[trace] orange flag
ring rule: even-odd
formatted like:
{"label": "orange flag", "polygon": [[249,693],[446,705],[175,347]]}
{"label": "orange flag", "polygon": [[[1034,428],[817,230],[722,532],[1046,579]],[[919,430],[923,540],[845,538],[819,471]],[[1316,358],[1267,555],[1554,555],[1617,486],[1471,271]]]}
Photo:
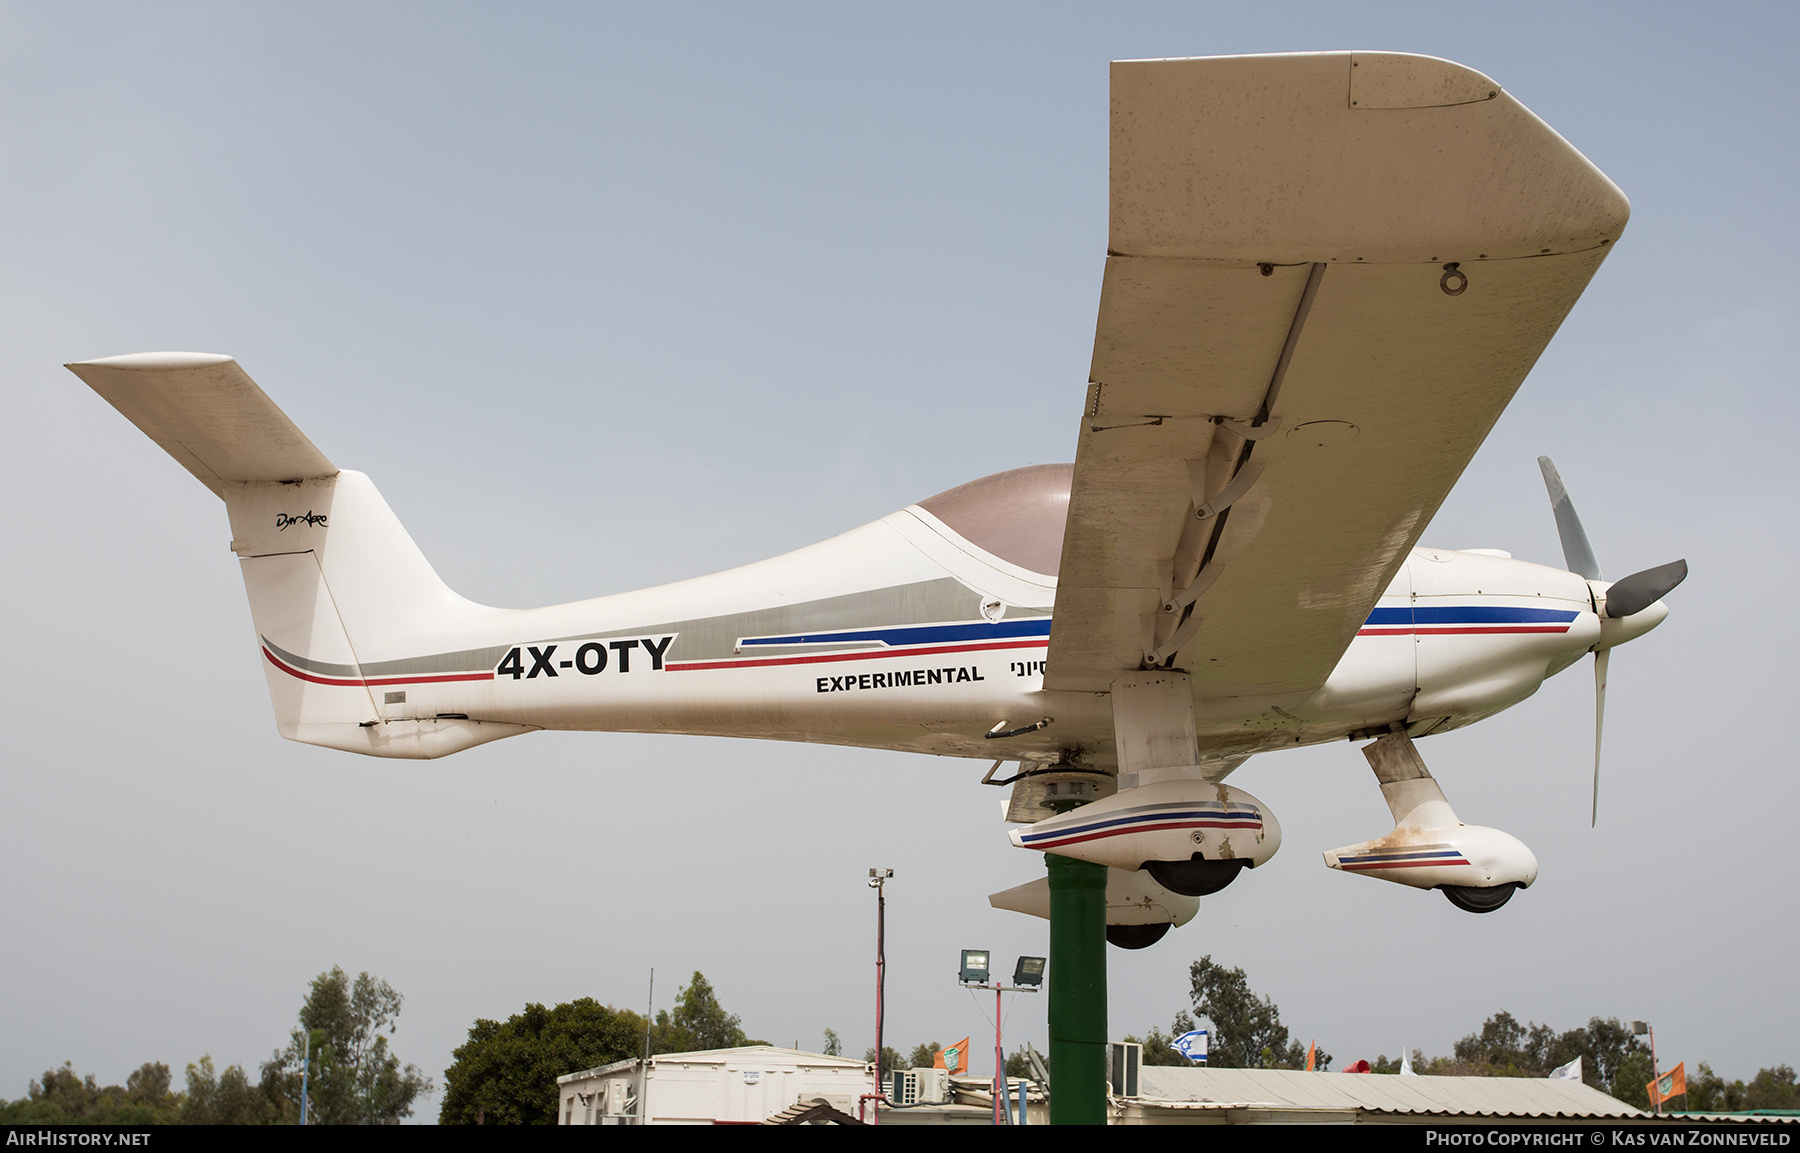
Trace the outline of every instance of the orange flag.
{"label": "orange flag", "polygon": [[1686,1095],[1684,1062],[1677,1065],[1673,1070],[1647,1085],[1648,1094],[1653,1104],[1659,1105],[1671,1098]]}
{"label": "orange flag", "polygon": [[966,1037],[955,1045],[939,1050],[933,1061],[933,1068],[942,1068],[951,1074],[967,1073],[969,1069],[969,1055],[970,1037]]}
{"label": "orange flag", "polygon": [[1309,1044],[1305,1067],[1305,1071],[1314,1071],[1315,1067],[1317,1051],[1316,1040]]}

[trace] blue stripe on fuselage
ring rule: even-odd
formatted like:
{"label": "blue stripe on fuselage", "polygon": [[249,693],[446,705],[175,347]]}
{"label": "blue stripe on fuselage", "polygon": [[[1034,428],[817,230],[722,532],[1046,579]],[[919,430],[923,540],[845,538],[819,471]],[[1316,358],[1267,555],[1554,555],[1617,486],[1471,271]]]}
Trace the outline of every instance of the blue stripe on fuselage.
{"label": "blue stripe on fuselage", "polygon": [[770,645],[789,645],[852,642],[878,643],[895,646],[1026,637],[1048,637],[1052,625],[1049,617],[1008,621],[880,628],[770,637],[744,638],[739,643],[745,646]]}
{"label": "blue stripe on fuselage", "polygon": [[1408,606],[1399,608],[1377,608],[1370,615],[1365,626],[1398,626],[1416,624],[1442,625],[1459,624],[1509,624],[1570,623],[1580,614],[1576,611],[1492,606],[1457,606],[1435,607]]}

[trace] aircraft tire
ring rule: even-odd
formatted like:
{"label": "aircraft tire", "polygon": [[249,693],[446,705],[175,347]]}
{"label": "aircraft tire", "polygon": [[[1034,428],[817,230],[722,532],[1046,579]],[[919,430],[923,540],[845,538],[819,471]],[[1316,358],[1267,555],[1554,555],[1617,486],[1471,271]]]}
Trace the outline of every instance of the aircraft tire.
{"label": "aircraft tire", "polygon": [[1168,921],[1156,924],[1126,925],[1107,925],[1106,930],[1106,937],[1109,943],[1119,948],[1133,950],[1146,948],[1161,940],[1172,926]]}
{"label": "aircraft tire", "polygon": [[1142,866],[1158,884],[1171,891],[1185,896],[1200,897],[1214,894],[1229,885],[1250,863],[1248,859],[1205,860],[1197,855],[1188,861],[1149,861]]}
{"label": "aircraft tire", "polygon": [[1491,887],[1477,887],[1444,885],[1440,887],[1449,901],[1459,909],[1478,914],[1493,912],[1506,904],[1520,886],[1516,881]]}

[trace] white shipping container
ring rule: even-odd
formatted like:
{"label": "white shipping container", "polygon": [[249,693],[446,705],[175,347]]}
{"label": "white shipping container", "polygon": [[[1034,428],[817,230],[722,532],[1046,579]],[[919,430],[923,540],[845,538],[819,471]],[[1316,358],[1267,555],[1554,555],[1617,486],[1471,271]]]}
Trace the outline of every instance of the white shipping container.
{"label": "white shipping container", "polygon": [[861,1061],[772,1046],[749,1046],[740,1048],[657,1055],[646,1064],[636,1058],[559,1077],[559,1124],[639,1124],[639,1112],[647,1124],[755,1124],[799,1101],[821,1098],[848,1115],[857,1116],[861,1097],[875,1093],[875,1066]]}

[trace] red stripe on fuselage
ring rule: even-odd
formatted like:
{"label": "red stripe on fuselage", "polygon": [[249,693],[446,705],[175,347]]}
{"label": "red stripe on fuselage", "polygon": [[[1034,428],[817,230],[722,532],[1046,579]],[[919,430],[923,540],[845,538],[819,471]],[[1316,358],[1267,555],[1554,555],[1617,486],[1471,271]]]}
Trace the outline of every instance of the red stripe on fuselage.
{"label": "red stripe on fuselage", "polygon": [[494,672],[469,673],[429,676],[361,679],[321,677],[301,671],[283,662],[274,656],[266,646],[261,651],[272,664],[289,675],[308,682],[336,687],[366,687],[405,684],[414,684],[488,680],[494,679]]}
{"label": "red stripe on fuselage", "polygon": [[1393,629],[1369,628],[1359,630],[1358,636],[1444,635],[1504,634],[1515,633],[1565,633],[1570,630],[1568,625],[1549,625],[1545,626],[1511,626],[1436,628],[1402,627]]}

